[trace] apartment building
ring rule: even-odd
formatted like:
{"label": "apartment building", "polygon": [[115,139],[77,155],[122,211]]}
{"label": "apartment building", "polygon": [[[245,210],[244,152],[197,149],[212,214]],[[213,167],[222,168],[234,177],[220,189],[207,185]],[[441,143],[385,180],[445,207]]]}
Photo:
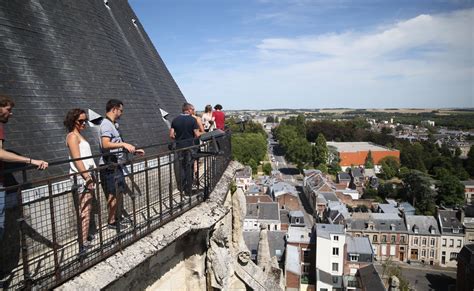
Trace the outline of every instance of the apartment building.
{"label": "apartment building", "polygon": [[431,265],[439,265],[440,261],[440,254],[439,252],[441,236],[436,219],[432,216],[413,215],[415,216],[406,216],[405,219],[408,232],[409,244],[409,260],[414,262],[427,263]]}

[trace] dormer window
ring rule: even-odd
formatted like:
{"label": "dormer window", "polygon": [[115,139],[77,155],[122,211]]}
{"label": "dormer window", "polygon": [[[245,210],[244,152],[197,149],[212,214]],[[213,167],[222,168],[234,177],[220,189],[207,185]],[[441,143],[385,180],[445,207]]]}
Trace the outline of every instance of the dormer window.
{"label": "dormer window", "polygon": [[459,233],[459,228],[454,229],[453,227],[453,233],[457,233],[455,234]]}
{"label": "dormer window", "polygon": [[418,227],[415,225],[413,227],[413,232],[417,234],[419,231]]}
{"label": "dormer window", "polygon": [[393,231],[395,231],[395,224],[391,224],[390,226],[390,230]]}
{"label": "dormer window", "polygon": [[435,228],[432,226],[430,226],[430,233],[432,234],[436,234]]}

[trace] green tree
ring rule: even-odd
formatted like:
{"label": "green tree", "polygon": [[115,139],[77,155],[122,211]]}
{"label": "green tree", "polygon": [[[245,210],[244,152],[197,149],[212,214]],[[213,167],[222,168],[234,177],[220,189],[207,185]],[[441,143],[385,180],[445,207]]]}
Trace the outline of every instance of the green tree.
{"label": "green tree", "polygon": [[265,175],[270,175],[272,171],[272,167],[270,163],[267,163],[263,164],[262,168]]}
{"label": "green tree", "polygon": [[266,154],[267,149],[267,145],[266,140],[261,134],[253,133],[241,133],[239,134],[233,134],[232,139],[232,155],[233,159],[238,161],[246,165],[250,165],[251,159],[255,163],[255,167],[254,171],[256,171],[256,167],[264,158]]}
{"label": "green tree", "polygon": [[403,196],[411,201],[413,205],[417,210],[418,213],[425,215],[434,215],[436,204],[435,205],[436,197],[436,192],[431,188],[432,182],[431,178],[426,174],[420,171],[416,170],[410,170],[403,178],[403,185],[402,192]]}
{"label": "green tree", "polygon": [[384,199],[389,198],[396,198],[397,196],[397,188],[395,184],[391,183],[382,183],[384,184],[380,184],[377,190],[379,196]]}
{"label": "green tree", "polygon": [[421,143],[416,143],[412,144],[404,144],[400,151],[400,155],[401,165],[406,167],[410,169],[414,169],[419,171],[426,172],[426,167],[423,160],[424,153],[424,149]]}
{"label": "green tree", "polygon": [[467,158],[465,162],[465,168],[467,172],[468,172],[471,177],[474,177],[474,145],[472,145],[468,153]]}
{"label": "green tree", "polygon": [[315,167],[319,166],[321,164],[326,164],[328,159],[328,149],[327,145],[326,140],[323,134],[320,133],[317,138],[313,147],[313,162]]}
{"label": "green tree", "polygon": [[369,149],[367,156],[365,160],[364,167],[367,169],[373,169],[374,167],[374,162],[373,160],[371,151]]}
{"label": "green tree", "polygon": [[387,135],[392,134],[393,130],[392,128],[388,127],[384,127],[381,129],[381,133]]}
{"label": "green tree", "polygon": [[296,163],[299,170],[302,171],[305,165],[310,161],[311,161],[311,146],[308,141],[304,138],[298,138],[292,141],[291,141],[289,145],[288,144],[287,154],[288,160],[291,162]]}
{"label": "green tree", "polygon": [[266,121],[266,123],[273,123],[274,121],[274,116],[267,116]]}
{"label": "green tree", "polygon": [[438,180],[436,184],[438,193],[437,197],[437,201],[438,205],[442,204],[446,206],[458,206],[463,204],[465,199],[464,194],[465,193],[464,186],[456,176],[451,174],[445,169],[438,170],[436,178]]}
{"label": "green tree", "polygon": [[400,166],[399,162],[397,158],[392,156],[388,156],[383,158],[380,162],[382,171],[382,175],[384,179],[390,179],[396,176],[398,173]]}

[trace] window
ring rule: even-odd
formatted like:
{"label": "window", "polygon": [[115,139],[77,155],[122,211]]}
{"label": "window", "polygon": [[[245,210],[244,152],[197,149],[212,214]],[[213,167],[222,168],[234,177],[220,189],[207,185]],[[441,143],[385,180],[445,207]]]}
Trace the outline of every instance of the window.
{"label": "window", "polygon": [[310,251],[308,250],[303,250],[303,255],[304,261],[307,261],[309,258]]}
{"label": "window", "polygon": [[452,247],[454,246],[454,239],[450,239],[450,243],[449,246]]}
{"label": "window", "polygon": [[350,261],[353,262],[357,262],[359,257],[359,255],[355,254],[350,254]]}
{"label": "window", "polygon": [[339,248],[333,248],[333,253],[332,251],[333,255],[338,256],[339,254]]}
{"label": "window", "polygon": [[332,263],[332,271],[337,272],[338,270],[338,263]]}
{"label": "window", "polygon": [[405,242],[405,236],[401,236],[400,239],[400,243],[404,244]]}
{"label": "window", "polygon": [[391,237],[391,243],[395,243],[396,238],[393,234]]}
{"label": "window", "polygon": [[457,247],[461,247],[462,245],[462,240],[460,239],[458,239],[457,243],[458,241],[457,246]]}
{"label": "window", "polygon": [[422,250],[422,257],[426,257],[426,250]]}
{"label": "window", "polygon": [[373,242],[376,243],[377,243],[378,237],[379,236],[375,235],[373,237]]}
{"label": "window", "polygon": [[333,237],[334,241],[338,241],[338,239],[339,241],[338,236],[334,235],[336,236]]}
{"label": "window", "polygon": [[335,284],[339,283],[338,282],[338,277],[337,276],[333,276],[332,278],[332,282]]}
{"label": "window", "polygon": [[387,237],[388,236],[384,235],[383,234],[381,242],[384,243],[387,241]]}
{"label": "window", "polygon": [[430,257],[433,258],[434,258],[434,250],[430,250]]}
{"label": "window", "polygon": [[382,245],[381,248],[381,255],[384,256],[386,255],[386,245]]}
{"label": "window", "polygon": [[308,274],[310,271],[310,265],[303,265],[303,272],[304,274]]}
{"label": "window", "polygon": [[350,268],[350,275],[355,275],[357,272],[357,268]]}
{"label": "window", "polygon": [[455,252],[451,252],[450,255],[450,260],[456,260],[457,258],[457,253]]}
{"label": "window", "polygon": [[422,245],[425,246],[427,245],[427,241],[426,238],[423,238],[422,241]]}
{"label": "window", "polygon": [[390,256],[395,256],[396,254],[396,246],[392,245],[391,247],[390,245]]}
{"label": "window", "polygon": [[430,243],[431,246],[434,246],[435,244],[435,239],[433,238],[431,238]]}
{"label": "window", "polygon": [[442,241],[442,246],[445,247],[447,243],[447,241],[448,240],[444,239]]}
{"label": "window", "polygon": [[414,245],[418,245],[418,239],[416,236],[413,241]]}

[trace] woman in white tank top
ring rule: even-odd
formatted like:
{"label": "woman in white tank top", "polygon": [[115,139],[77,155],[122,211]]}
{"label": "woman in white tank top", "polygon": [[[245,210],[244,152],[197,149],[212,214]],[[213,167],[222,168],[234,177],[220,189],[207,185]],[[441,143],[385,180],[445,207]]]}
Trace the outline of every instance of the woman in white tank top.
{"label": "woman in white tank top", "polygon": [[204,112],[202,115],[202,123],[204,127],[204,131],[206,132],[213,131],[215,128],[215,121],[212,112],[212,106],[210,105],[206,105]]}
{"label": "woman in white tank top", "polygon": [[[73,188],[78,189],[72,194],[79,195],[79,211],[81,223],[81,233],[79,236],[80,253],[84,253],[91,244],[89,233],[89,226],[91,214],[92,202],[92,196],[91,192],[95,189],[95,183],[92,178],[90,170],[96,167],[94,160],[91,158],[70,162],[70,172],[72,181],[77,181]],[[83,109],[72,109],[67,113],[64,124],[69,133],[68,134],[66,140],[69,151],[69,159],[75,159],[93,156],[89,145],[80,132],[86,128],[87,116]]]}

